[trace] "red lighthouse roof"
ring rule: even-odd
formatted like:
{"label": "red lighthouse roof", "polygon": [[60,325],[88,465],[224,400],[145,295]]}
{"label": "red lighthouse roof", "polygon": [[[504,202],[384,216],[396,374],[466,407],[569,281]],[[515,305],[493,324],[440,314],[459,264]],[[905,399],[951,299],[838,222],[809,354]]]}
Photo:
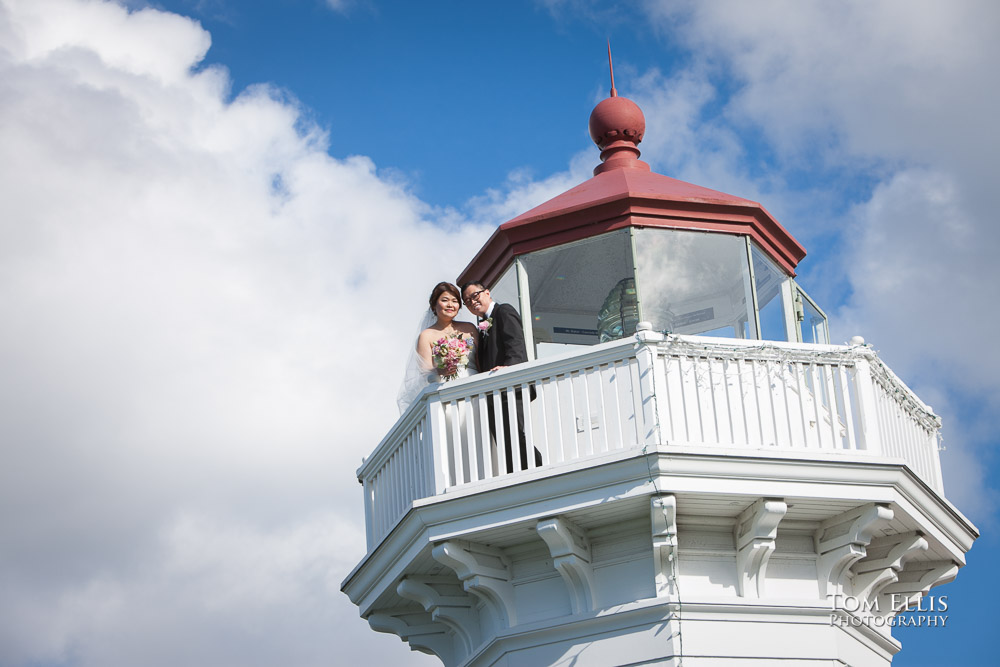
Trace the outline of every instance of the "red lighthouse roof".
{"label": "red lighthouse roof", "polygon": [[508,266],[515,256],[576,241],[628,226],[685,229],[750,236],[768,256],[792,275],[806,251],[771,214],[759,203],[654,173],[639,157],[638,145],[645,133],[645,118],[635,102],[617,96],[612,87],[612,96],[598,104],[590,118],[591,136],[600,149],[602,162],[594,171],[594,177],[501,225],[459,277],[459,281],[480,280],[489,285]]}

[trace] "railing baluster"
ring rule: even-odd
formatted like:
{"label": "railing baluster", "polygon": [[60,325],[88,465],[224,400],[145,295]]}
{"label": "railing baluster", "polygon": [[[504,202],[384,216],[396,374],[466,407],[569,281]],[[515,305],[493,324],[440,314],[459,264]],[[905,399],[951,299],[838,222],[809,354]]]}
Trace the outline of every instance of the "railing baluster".
{"label": "railing baluster", "polygon": [[912,442],[911,449],[916,453],[919,464],[919,468],[916,471],[918,475],[925,479],[929,479],[929,462],[926,449],[922,446],[923,440],[920,426],[916,422],[911,419],[906,419],[904,423],[907,427],[908,442]]}
{"label": "railing baluster", "polygon": [[717,360],[707,356],[704,361],[704,388],[702,392],[705,407],[710,411],[707,433],[711,436],[709,442],[716,444],[721,444],[723,439],[721,422],[726,412],[717,399],[716,379],[718,374],[715,367]]}
{"label": "railing baluster", "polygon": [[927,479],[932,487],[943,492],[943,482],[940,476],[940,472],[936,464],[937,460],[936,451],[937,444],[934,430],[930,429],[920,428],[922,437],[919,442],[919,446],[926,452],[927,468]]}
{"label": "railing baluster", "polygon": [[888,397],[879,383],[875,383],[875,390],[877,394],[878,400],[879,429],[883,440],[884,449],[883,453],[890,456],[894,456],[897,454],[895,446],[889,426],[888,416]]}
{"label": "railing baluster", "polygon": [[506,452],[506,439],[504,434],[503,421],[502,395],[500,391],[491,391],[488,396],[488,400],[493,408],[493,422],[494,434],[498,463],[498,475],[506,474],[508,466]]}
{"label": "railing baluster", "polygon": [[[552,378],[546,378],[539,388],[541,403],[540,408],[545,426],[546,440],[551,440],[551,444],[548,448],[551,463],[562,462],[565,458],[559,408],[558,386]],[[550,420],[548,413],[550,408],[554,414]]]}
{"label": "railing baluster", "polygon": [[803,447],[810,448],[814,446],[818,447],[813,438],[814,432],[809,425],[809,416],[808,411],[809,402],[806,388],[804,381],[806,370],[806,366],[800,362],[793,362],[791,366],[793,370],[795,382],[796,406],[796,414],[799,422],[803,440]]}
{"label": "railing baluster", "polygon": [[633,428],[635,439],[628,444],[635,446],[642,446],[645,442],[645,424],[643,418],[643,404],[644,398],[642,390],[641,372],[637,358],[633,358],[628,360],[628,369],[630,381],[630,395],[632,399],[632,410],[631,421]]}
{"label": "railing baluster", "polygon": [[376,533],[376,528],[374,524],[375,514],[375,505],[372,490],[372,478],[368,478],[363,481],[364,501],[367,551],[371,551],[374,545],[374,541]]}
{"label": "railing baluster", "polygon": [[578,418],[582,418],[582,425],[585,436],[584,441],[586,448],[586,455],[591,455],[596,453],[593,435],[592,420],[592,409],[589,386],[592,369],[586,368],[581,370],[578,376],[582,389],[583,396],[582,400],[583,406],[583,415],[578,414]]}
{"label": "railing baluster", "polygon": [[911,419],[909,421],[915,449],[921,453],[921,467],[920,476],[924,479],[930,480],[933,479],[933,466],[931,454],[929,449],[926,445],[927,439],[927,430],[923,428],[920,424]]}
{"label": "railing baluster", "polygon": [[735,360],[724,358],[721,362],[723,376],[726,408],[729,414],[730,436],[730,444],[737,446],[747,443],[744,413],[743,398],[740,391],[739,376],[739,370]]}
{"label": "railing baluster", "polygon": [[543,461],[547,464],[553,463],[560,460],[553,456],[554,450],[552,445],[553,439],[550,435],[549,425],[549,421],[546,414],[547,406],[545,394],[548,383],[547,378],[545,382],[539,382],[535,383],[536,391],[535,410],[537,410],[539,425],[538,431],[541,435],[541,441]]}
{"label": "railing baluster", "polygon": [[849,381],[847,368],[842,364],[838,364],[837,366],[842,396],[842,406],[844,418],[844,424],[847,434],[847,441],[848,449],[852,450],[856,450],[860,449],[856,436],[855,427],[854,415],[850,391],[851,384]]}
{"label": "railing baluster", "polygon": [[427,419],[425,410],[425,416],[421,417],[412,431],[417,443],[417,463],[418,475],[420,479],[420,494],[417,498],[425,498],[433,494],[434,476],[431,467],[434,458],[431,454],[429,443],[424,436],[427,426]]}
{"label": "railing baluster", "polygon": [[893,439],[897,452],[897,456],[904,457],[906,449],[905,445],[905,441],[900,428],[900,410],[897,398],[890,395],[887,402],[890,412],[890,428],[893,434]]}
{"label": "railing baluster", "polygon": [[809,365],[809,377],[811,381],[811,395],[813,406],[813,413],[818,446],[821,449],[825,448],[825,439],[823,434],[827,432],[824,426],[823,413],[822,380],[819,365],[812,361]]}
{"label": "railing baluster", "polygon": [[785,412],[789,446],[796,447],[804,446],[804,442],[798,443],[799,436],[802,432],[801,419],[801,412],[799,404],[799,397],[795,390],[795,386],[797,374],[794,363],[788,361],[779,361],[781,371],[780,375],[782,380],[782,395],[784,399]]}
{"label": "railing baluster", "polygon": [[695,442],[702,439],[701,422],[698,403],[697,388],[697,362],[686,356],[679,356],[678,361],[680,375],[682,402],[686,427],[685,438],[686,442]]}
{"label": "railing baluster", "polygon": [[785,401],[788,435],[789,441],[792,447],[806,447],[805,436],[802,425],[801,397],[797,390],[798,376],[796,364],[791,361],[781,361],[781,375],[783,383],[783,394]]}
{"label": "railing baluster", "polygon": [[641,398],[638,404],[640,410],[635,417],[639,427],[640,438],[639,443],[643,446],[657,445],[662,440],[663,436],[658,427],[657,402],[655,398],[655,369],[660,355],[656,345],[644,344],[636,348],[636,362],[638,383],[636,387]]}
{"label": "railing baluster", "polygon": [[435,495],[442,493],[451,483],[448,476],[448,464],[447,441],[443,407],[438,397],[428,401],[428,419],[425,430],[425,437],[428,443],[428,450],[432,457],[433,490]]}
{"label": "railing baluster", "polygon": [[843,448],[839,427],[840,423],[838,412],[838,403],[833,376],[833,367],[829,365],[824,365],[824,371],[823,376],[828,398],[828,407],[830,419],[830,430],[832,441],[832,446],[835,450]]}
{"label": "railing baluster", "polygon": [[420,491],[416,498],[425,498],[431,494],[430,464],[433,459],[430,455],[424,435],[424,426],[427,422],[427,418],[421,418],[413,430],[413,440],[416,445],[417,467],[417,477]]}
{"label": "railing baluster", "polygon": [[409,504],[413,497],[414,492],[411,475],[412,471],[411,453],[410,438],[408,433],[402,440],[400,450],[401,472],[402,481],[401,479],[403,503],[402,503],[404,511]]}
{"label": "railing baluster", "polygon": [[694,356],[690,358],[692,374],[692,401],[697,417],[696,421],[698,434],[696,440],[708,444],[718,442],[713,433],[714,421],[711,414],[712,409],[710,385],[711,380],[708,359]]}
{"label": "railing baluster", "polygon": [[481,445],[480,452],[483,463],[484,474],[484,478],[488,479],[498,474],[498,470],[495,464],[495,453],[491,440],[489,429],[489,424],[487,402],[488,398],[488,394],[480,394],[475,397],[474,402],[477,414],[479,425],[479,440]]}
{"label": "railing baluster", "polygon": [[733,418],[733,411],[729,401],[728,378],[726,370],[726,362],[722,359],[716,358],[710,360],[710,368],[712,380],[713,405],[716,412],[716,419],[718,442],[722,444],[731,445],[735,444]]}
{"label": "railing baluster", "polygon": [[409,433],[411,457],[411,467],[413,482],[413,494],[410,502],[423,497],[423,480],[420,451],[421,447],[419,428],[415,428]]}
{"label": "railing baluster", "polygon": [[784,364],[778,360],[768,360],[764,362],[768,374],[768,385],[770,389],[769,395],[771,400],[774,435],[774,442],[776,446],[785,448],[794,446],[790,436],[787,400],[785,389],[785,373]]}
{"label": "railing baluster", "polygon": [[857,362],[848,368],[847,372],[850,389],[855,430],[855,445],[857,449],[871,452],[872,444],[869,439],[868,426],[866,419],[867,412],[872,408],[871,404],[866,405],[864,401],[865,395],[862,390],[862,382],[866,380],[870,383],[870,378],[861,376]]}
{"label": "railing baluster", "polygon": [[[514,472],[524,469],[525,463],[521,457],[516,405],[516,396],[513,386],[507,386],[506,391],[507,419],[507,425],[509,429],[511,454]],[[502,418],[502,412],[498,417]],[[499,426],[497,430],[502,430]]]}
{"label": "railing baluster", "polygon": [[462,431],[466,444],[466,450],[468,454],[468,464],[470,473],[470,477],[469,481],[477,481],[483,478],[480,472],[480,449],[477,444],[475,425],[475,416],[473,410],[471,396],[458,400],[462,424]]}
{"label": "railing baluster", "polygon": [[666,425],[661,423],[661,428],[665,428],[665,437],[670,441],[689,440],[686,427],[684,407],[683,388],[680,378],[681,372],[678,357],[666,353],[662,358],[662,366],[665,378],[666,393],[665,400],[666,406],[661,401],[661,412],[668,416]]}
{"label": "railing baluster", "polygon": [[386,505],[387,507],[386,521],[391,524],[395,520],[396,514],[396,504],[397,500],[396,495],[398,491],[398,486],[395,479],[395,461],[398,450],[388,459],[386,470],[385,489],[387,501]]}
{"label": "railing baluster", "polygon": [[761,412],[762,428],[762,445],[771,447],[779,445],[778,436],[777,412],[778,408],[775,393],[774,383],[772,379],[772,362],[767,359],[763,359],[754,361],[755,369],[755,385],[758,390],[758,406]]}
{"label": "railing baluster", "polygon": [[399,518],[403,501],[403,490],[401,482],[402,476],[402,452],[398,449],[392,460],[392,471],[391,482],[393,489],[393,502],[392,521],[394,522]]}
{"label": "railing baluster", "polygon": [[897,399],[892,395],[887,393],[887,399],[886,403],[889,414],[889,426],[896,456],[903,457],[905,454],[905,442],[900,431],[899,418],[899,407]]}
{"label": "railing baluster", "polygon": [[759,400],[758,383],[758,372],[754,360],[750,359],[740,360],[741,366],[741,383],[744,389],[745,404],[747,408],[746,413],[749,422],[748,435],[748,445],[752,447],[762,447],[765,443],[765,420]]}
{"label": "railing baluster", "polygon": [[[534,453],[536,447],[532,419],[532,402],[530,398],[530,391],[527,383],[522,383],[520,386],[523,408],[524,424],[526,443],[526,451],[529,469],[536,467]],[[546,464],[548,458],[545,452],[542,452],[542,465]]]}
{"label": "railing baluster", "polygon": [[445,405],[445,416],[449,441],[448,449],[451,454],[454,467],[452,484],[461,484],[468,481],[465,476],[466,459],[461,440],[461,418],[456,401],[451,401]]}
{"label": "railing baluster", "polygon": [[578,460],[581,456],[581,450],[579,434],[579,430],[577,425],[578,413],[576,408],[575,383],[573,382],[574,378],[572,373],[568,373],[564,376],[565,380],[564,386],[568,391],[568,395],[570,408],[567,417],[571,420],[572,446],[569,455],[569,460]]}
{"label": "railing baluster", "polygon": [[598,422],[598,439],[595,447],[598,451],[605,452],[612,450],[609,440],[610,433],[605,404],[603,365],[598,365],[593,368],[593,373],[592,378],[595,385],[595,412]]}
{"label": "railing baluster", "polygon": [[606,426],[605,434],[608,451],[622,449],[621,415],[622,413],[617,390],[618,367],[614,361],[602,367],[601,384],[602,408],[602,418]]}

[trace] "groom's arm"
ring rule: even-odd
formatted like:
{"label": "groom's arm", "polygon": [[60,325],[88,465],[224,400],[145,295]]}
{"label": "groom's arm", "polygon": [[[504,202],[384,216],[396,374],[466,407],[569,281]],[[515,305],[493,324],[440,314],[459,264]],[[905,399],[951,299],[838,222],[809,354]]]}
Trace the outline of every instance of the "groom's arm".
{"label": "groom's arm", "polygon": [[522,322],[517,310],[508,304],[498,304],[494,314],[500,318],[502,322],[499,333],[498,348],[502,353],[496,362],[501,366],[508,366],[526,362],[527,358]]}

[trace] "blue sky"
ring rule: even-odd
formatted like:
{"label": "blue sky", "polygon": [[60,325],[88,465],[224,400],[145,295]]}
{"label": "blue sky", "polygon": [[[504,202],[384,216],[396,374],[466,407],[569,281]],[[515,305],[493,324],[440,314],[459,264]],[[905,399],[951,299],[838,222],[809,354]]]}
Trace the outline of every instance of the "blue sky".
{"label": "blue sky", "polygon": [[0,0],[0,300],[6,312],[0,334],[0,438],[6,462],[0,473],[4,544],[0,559],[0,663],[14,665],[329,664],[366,657],[370,664],[433,664],[389,636],[372,633],[337,589],[364,549],[361,497],[353,472],[395,419],[394,386],[430,285],[456,275],[499,223],[587,179],[599,159],[586,131],[590,110],[608,91],[605,39],[612,40],[618,91],[639,103],[648,119],[642,157],[661,173],[762,202],[807,249],[800,281],[831,317],[835,342],[860,333],[945,421],[943,462],[947,495],[983,531],[957,580],[934,593],[950,596],[947,628],[900,630],[902,666],[961,664],[993,664],[986,594],[997,583],[997,410],[1000,405],[1000,353],[990,334],[1000,330],[1000,312],[992,306],[1000,276],[995,122],[998,6],[991,2],[747,3],[541,1],[482,5],[344,0],[115,2],[74,0]]}

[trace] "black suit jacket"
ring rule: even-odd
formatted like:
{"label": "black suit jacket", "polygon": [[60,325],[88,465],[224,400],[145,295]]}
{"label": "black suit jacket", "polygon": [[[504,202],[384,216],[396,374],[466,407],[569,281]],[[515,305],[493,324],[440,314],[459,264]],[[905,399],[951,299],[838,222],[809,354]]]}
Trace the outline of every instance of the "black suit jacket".
{"label": "black suit jacket", "polygon": [[528,361],[521,319],[515,308],[508,304],[497,303],[494,307],[492,314],[492,324],[488,331],[481,337],[477,358],[480,372],[487,372],[497,366],[510,366]]}

